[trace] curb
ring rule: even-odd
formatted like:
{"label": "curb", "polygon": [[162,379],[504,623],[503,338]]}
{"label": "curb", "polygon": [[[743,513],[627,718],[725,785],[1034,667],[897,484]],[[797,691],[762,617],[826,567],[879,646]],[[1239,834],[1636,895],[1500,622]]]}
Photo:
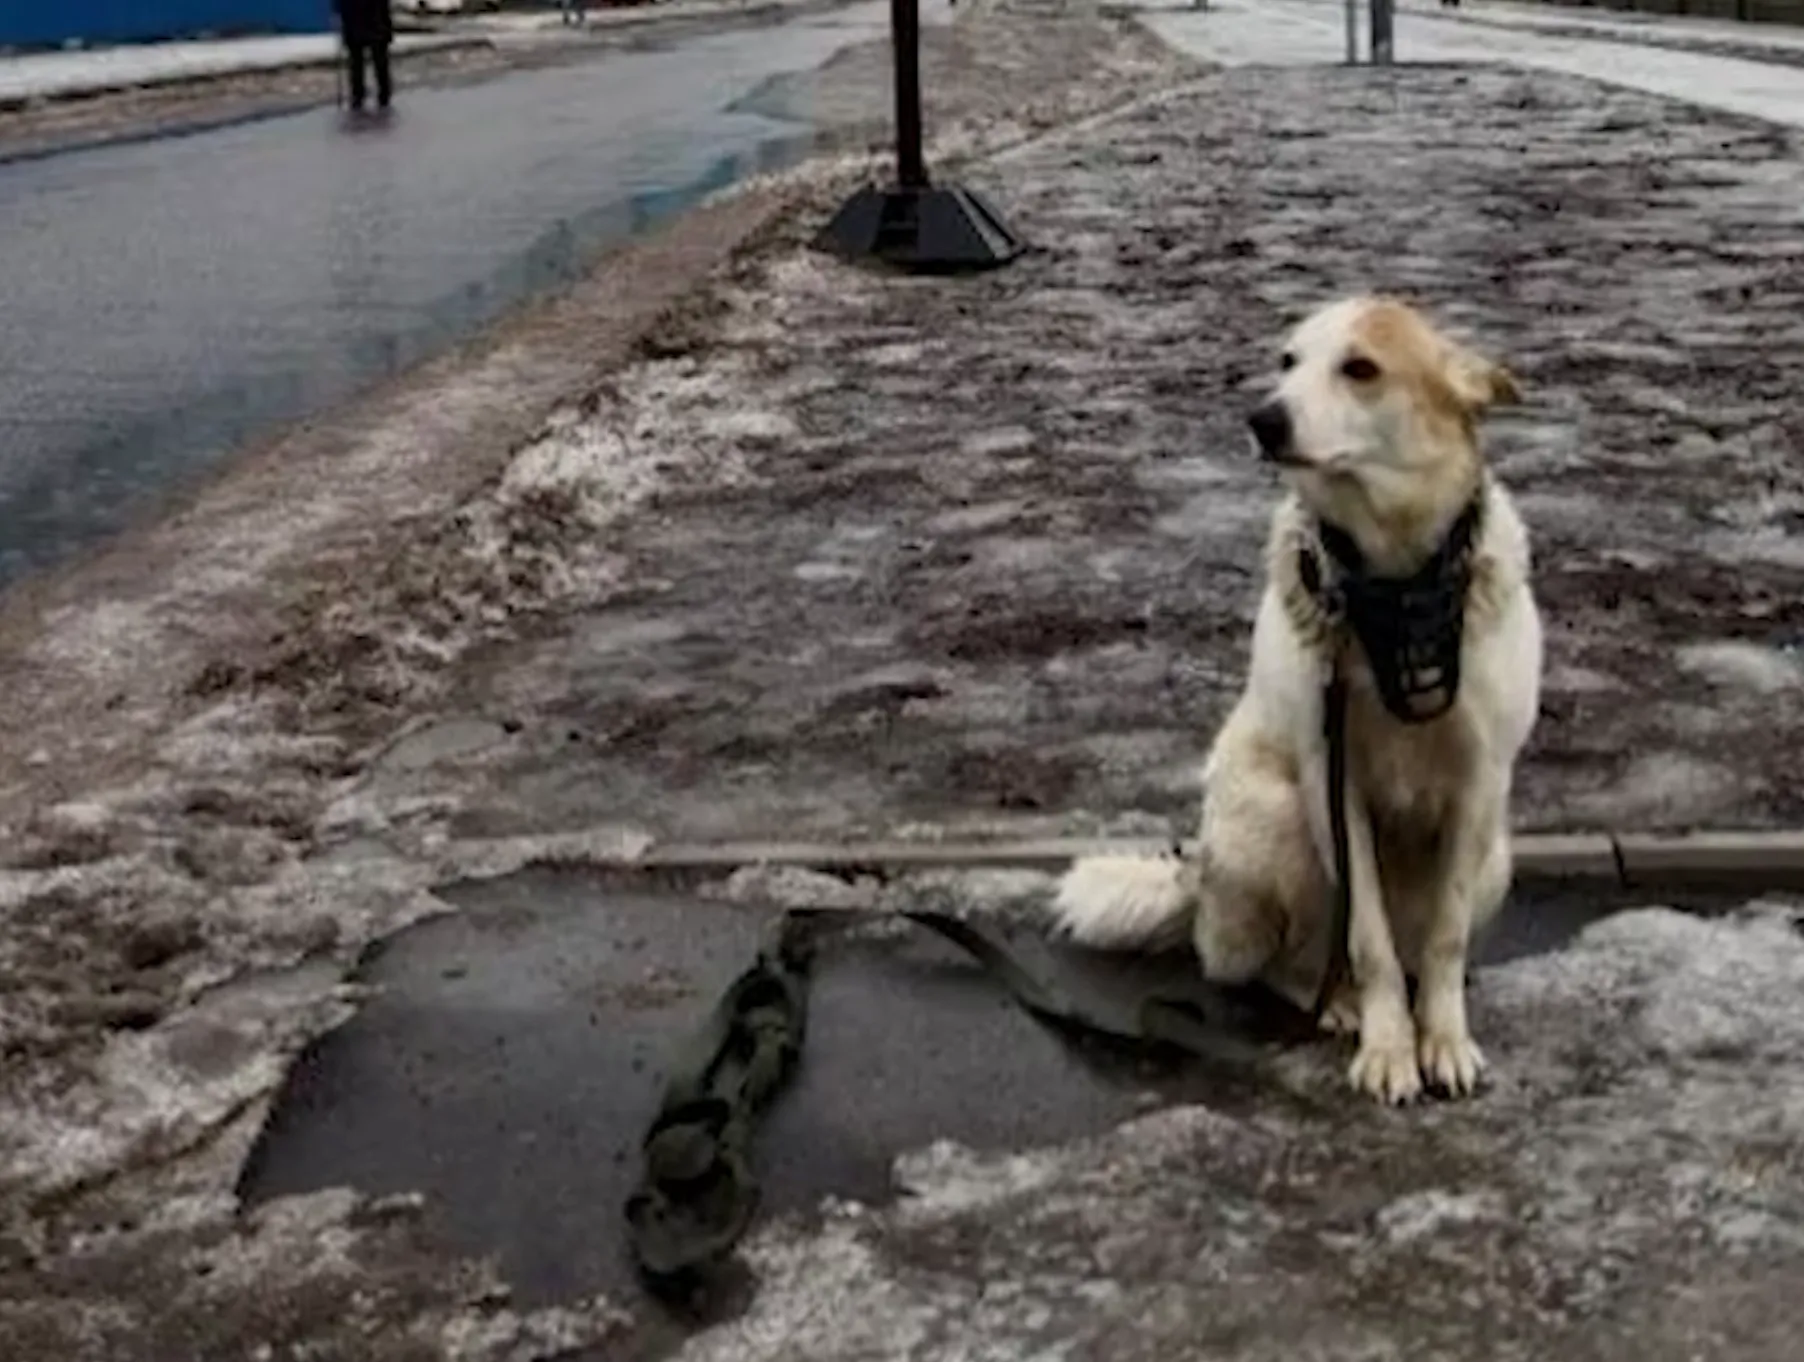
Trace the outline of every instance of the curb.
{"label": "curb", "polygon": [[[1591,881],[1624,890],[1680,885],[1757,890],[1804,889],[1804,829],[1768,831],[1708,831],[1685,834],[1521,834],[1513,840],[1517,880]],[[1171,842],[1148,838],[1126,839],[1051,838],[969,843],[877,841],[838,844],[807,842],[684,843],[656,844],[624,863],[628,868],[706,871],[777,865],[825,870],[999,868],[1058,871],[1079,857],[1102,854],[1159,855],[1174,850]],[[1178,848],[1189,855],[1195,844],[1186,840]]]}
{"label": "curb", "polygon": [[1723,831],[1671,836],[1652,834],[1629,834],[1614,839],[1624,887],[1679,883],[1748,886],[1804,886],[1804,830],[1763,833]]}

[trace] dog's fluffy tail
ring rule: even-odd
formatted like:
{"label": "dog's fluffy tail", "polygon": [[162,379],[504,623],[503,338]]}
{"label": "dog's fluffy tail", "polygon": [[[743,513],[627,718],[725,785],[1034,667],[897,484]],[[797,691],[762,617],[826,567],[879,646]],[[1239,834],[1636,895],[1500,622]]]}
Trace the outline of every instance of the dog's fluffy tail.
{"label": "dog's fluffy tail", "polygon": [[1174,944],[1183,938],[1194,906],[1193,894],[1178,856],[1106,855],[1079,859],[1061,880],[1052,908],[1056,929],[1079,943],[1096,948],[1124,950]]}

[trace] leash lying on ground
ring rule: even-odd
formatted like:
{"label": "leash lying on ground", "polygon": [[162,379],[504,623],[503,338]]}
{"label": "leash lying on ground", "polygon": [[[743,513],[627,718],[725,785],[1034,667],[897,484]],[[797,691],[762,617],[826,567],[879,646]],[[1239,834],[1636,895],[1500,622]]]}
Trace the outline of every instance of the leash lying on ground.
{"label": "leash lying on ground", "polygon": [[643,1145],[644,1177],[624,1207],[636,1261],[654,1289],[684,1289],[692,1273],[726,1256],[749,1226],[758,1202],[758,1185],[749,1165],[747,1148],[759,1115],[794,1069],[806,1032],[808,978],[815,945],[806,914],[786,913],[751,968],[730,986],[687,1054],[671,1063],[664,1096]]}
{"label": "leash lying on ground", "polygon": [[[708,1268],[726,1258],[750,1225],[760,1196],[748,1149],[757,1121],[800,1058],[806,1034],[808,981],[822,929],[874,920],[871,914],[800,909],[780,916],[754,964],[727,989],[704,1028],[670,1067],[664,1096],[644,1142],[642,1181],[626,1202],[625,1213],[634,1256],[648,1286],[660,1296],[682,1296],[692,1289]],[[1194,999],[1149,997],[1129,1025],[1080,1003],[1024,966],[994,934],[969,921],[941,913],[919,912],[899,915],[962,948],[1028,1013],[1068,1037],[1096,1039],[1128,1047],[1166,1046],[1219,1065],[1248,1070],[1270,1047],[1211,1020]]]}
{"label": "leash lying on ground", "polygon": [[[671,1064],[663,1098],[643,1144],[643,1178],[624,1206],[634,1257],[649,1288],[661,1296],[683,1297],[708,1269],[726,1258],[749,1228],[759,1203],[759,1186],[748,1151],[759,1117],[796,1066],[806,1038],[808,982],[822,925],[868,919],[870,915],[801,909],[781,915],[753,965],[730,986],[687,1052]],[[1205,1060],[1250,1070],[1267,1047],[1209,1021],[1192,1001],[1154,996],[1143,1000],[1130,1027],[1086,1007],[1027,969],[994,935],[968,920],[941,913],[913,912],[901,916],[964,949],[1030,1016],[1069,1037],[1089,1037],[1127,1046],[1168,1046]],[[1336,669],[1324,693],[1324,721],[1328,752],[1329,803],[1337,884],[1330,963],[1312,1017],[1317,1024],[1348,969],[1347,933],[1351,906],[1345,791],[1345,684]]]}

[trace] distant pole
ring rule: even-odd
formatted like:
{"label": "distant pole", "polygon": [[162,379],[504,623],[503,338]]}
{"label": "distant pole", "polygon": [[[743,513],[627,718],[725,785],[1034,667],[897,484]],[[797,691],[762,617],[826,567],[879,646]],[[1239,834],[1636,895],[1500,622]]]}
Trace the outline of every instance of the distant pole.
{"label": "distant pole", "polygon": [[1388,66],[1392,64],[1393,56],[1394,13],[1392,0],[1369,0],[1371,41],[1370,46],[1370,59],[1373,64]]}
{"label": "distant pole", "polygon": [[897,185],[904,189],[923,189],[928,187],[923,148],[923,127],[919,62],[919,40],[920,32],[918,0],[891,0],[893,69],[895,90]]}
{"label": "distant pole", "polygon": [[1345,0],[1345,10],[1346,61],[1348,65],[1358,65],[1358,0]]}
{"label": "distant pole", "polygon": [[934,186],[929,179],[923,149],[919,0],[891,0],[893,71],[895,85],[896,181],[892,186],[867,185],[853,193],[815,238],[816,247],[850,260],[875,261],[917,272],[958,272],[993,269],[1021,256],[1026,246],[983,195],[955,184]]}

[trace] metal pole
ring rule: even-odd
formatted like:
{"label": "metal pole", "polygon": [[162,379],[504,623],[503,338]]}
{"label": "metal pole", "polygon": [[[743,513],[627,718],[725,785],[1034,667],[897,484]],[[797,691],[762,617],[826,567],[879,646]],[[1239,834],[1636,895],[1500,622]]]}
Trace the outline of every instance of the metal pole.
{"label": "metal pole", "polygon": [[1371,32],[1370,59],[1373,64],[1388,66],[1392,64],[1393,52],[1393,0],[1370,0],[1370,26]]}
{"label": "metal pole", "polygon": [[1358,0],[1345,0],[1346,58],[1347,65],[1356,65],[1358,61],[1358,46],[1357,42],[1358,24]]}
{"label": "metal pole", "polygon": [[892,38],[895,91],[898,185],[905,189],[924,189],[928,187],[922,144],[922,124],[919,52],[920,33],[918,0],[892,0]]}

